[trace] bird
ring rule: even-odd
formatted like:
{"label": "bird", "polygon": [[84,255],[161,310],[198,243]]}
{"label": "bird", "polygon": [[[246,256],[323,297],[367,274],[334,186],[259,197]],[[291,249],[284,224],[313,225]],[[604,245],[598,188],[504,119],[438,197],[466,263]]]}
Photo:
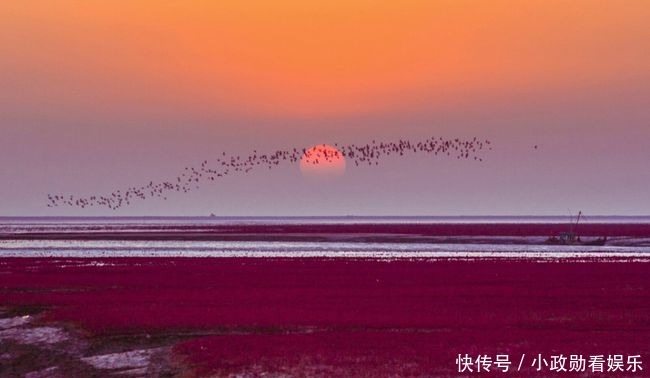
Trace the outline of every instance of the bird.
{"label": "bird", "polygon": [[[309,149],[295,147],[287,149],[279,149],[267,154],[254,150],[248,155],[228,155],[225,151],[212,163],[207,159],[202,160],[198,166],[185,166],[180,174],[174,177],[173,182],[165,181],[158,182],[149,179],[145,185],[129,187],[125,190],[117,189],[107,194],[94,194],[84,197],[73,195],[64,195],[49,193],[47,207],[69,206],[83,208],[97,206],[102,206],[114,210],[130,205],[136,200],[146,200],[152,198],[161,198],[167,201],[169,192],[187,193],[197,189],[205,182],[213,182],[236,173],[248,174],[260,165],[270,170],[286,162],[295,163],[303,160],[309,164],[329,163],[342,158],[348,159],[356,166],[363,164],[378,166],[383,159],[390,157],[404,156],[421,153],[437,156],[441,155],[482,162],[483,158],[478,154],[484,150],[492,150],[491,140],[482,140],[477,137],[465,140],[459,138],[447,139],[440,137],[431,137],[420,140],[399,139],[394,141],[378,141],[374,139],[369,143],[359,145],[335,143],[336,149],[332,150],[323,143]],[[534,145],[534,149],[538,149],[538,145]]]}

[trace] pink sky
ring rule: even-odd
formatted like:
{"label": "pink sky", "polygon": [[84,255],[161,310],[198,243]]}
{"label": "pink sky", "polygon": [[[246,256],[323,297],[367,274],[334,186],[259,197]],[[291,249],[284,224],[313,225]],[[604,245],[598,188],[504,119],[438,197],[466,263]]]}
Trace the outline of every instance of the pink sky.
{"label": "pink sky", "polygon": [[[0,13],[0,215],[277,215],[381,215],[564,214],[581,209],[588,214],[650,214],[650,168],[650,48],[650,7],[646,1],[410,1],[380,5],[371,1],[261,2],[164,2],[151,1],[115,2],[56,0],[47,2],[3,2]],[[232,176],[189,194],[171,196],[167,201],[148,200],[118,211],[45,208],[47,193],[88,195],[173,178],[185,167],[219,155],[310,146],[321,143],[364,143],[372,139],[427,138],[431,136],[488,138],[495,144],[483,163],[426,157],[390,158],[378,167],[347,168],[345,174],[324,184],[304,179],[297,164],[248,175]]]}

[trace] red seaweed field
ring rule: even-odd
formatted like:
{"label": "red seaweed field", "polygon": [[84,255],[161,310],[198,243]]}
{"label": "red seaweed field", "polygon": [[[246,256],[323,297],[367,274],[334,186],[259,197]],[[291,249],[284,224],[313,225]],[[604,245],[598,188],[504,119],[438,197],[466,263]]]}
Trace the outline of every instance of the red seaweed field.
{"label": "red seaweed field", "polygon": [[[644,363],[650,353],[650,264],[623,260],[545,262],[526,260],[373,260],[369,259],[145,258],[65,259],[8,258],[0,260],[0,306],[37,306],[45,308],[45,320],[76,325],[93,338],[115,335],[169,334],[189,335],[174,343],[173,352],[191,374],[202,376],[285,374],[292,376],[437,376],[561,374],[550,370],[550,357],[562,355],[569,359],[569,355],[639,356]],[[511,363],[507,374],[493,363],[489,371],[459,371],[458,355],[476,357],[506,355]],[[608,375],[644,376],[650,368],[639,372],[612,372]],[[536,359],[549,362],[537,372]],[[583,376],[575,372],[563,372],[568,376]]]}

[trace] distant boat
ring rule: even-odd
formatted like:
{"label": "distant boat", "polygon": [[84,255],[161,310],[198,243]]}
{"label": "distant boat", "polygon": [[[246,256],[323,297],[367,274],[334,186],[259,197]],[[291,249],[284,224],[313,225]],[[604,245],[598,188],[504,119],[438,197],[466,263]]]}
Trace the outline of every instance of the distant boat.
{"label": "distant boat", "polygon": [[551,237],[546,240],[545,244],[554,245],[573,245],[596,246],[601,246],[605,245],[607,241],[607,237],[600,237],[595,239],[584,241],[578,236],[573,233],[568,232],[564,232],[556,236]]}
{"label": "distant boat", "polygon": [[572,219],[569,220],[569,231],[562,232],[555,236],[550,237],[546,240],[545,244],[556,245],[577,245],[600,246],[604,245],[608,241],[606,236],[591,240],[583,241],[577,232],[577,227],[582,215],[581,210],[578,214],[575,224],[572,221]]}
{"label": "distant boat", "polygon": [[216,218],[217,216],[213,213],[212,213],[208,216],[211,218]]}

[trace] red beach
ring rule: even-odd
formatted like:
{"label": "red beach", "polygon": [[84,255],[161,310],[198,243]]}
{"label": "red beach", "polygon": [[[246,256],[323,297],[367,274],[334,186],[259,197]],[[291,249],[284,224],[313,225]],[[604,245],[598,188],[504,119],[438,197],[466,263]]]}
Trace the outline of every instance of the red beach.
{"label": "red beach", "polygon": [[[457,361],[458,355],[472,357],[506,355],[511,363],[507,376],[549,375],[548,365],[538,373],[533,358],[549,359],[554,355],[607,355],[640,356],[642,361],[650,355],[650,264],[623,260],[580,262],[544,262],[507,259],[463,261],[451,260],[425,260],[393,261],[359,259],[155,258],[57,259],[11,258],[0,260],[0,304],[6,308],[43,308],[41,322],[74,325],[98,340],[119,335],[126,341],[144,336],[176,336],[171,354],[183,375],[212,376],[282,374],[297,376],[466,376]],[[493,364],[488,374],[506,376]],[[619,372],[621,376],[643,376],[649,369],[632,374]]]}

